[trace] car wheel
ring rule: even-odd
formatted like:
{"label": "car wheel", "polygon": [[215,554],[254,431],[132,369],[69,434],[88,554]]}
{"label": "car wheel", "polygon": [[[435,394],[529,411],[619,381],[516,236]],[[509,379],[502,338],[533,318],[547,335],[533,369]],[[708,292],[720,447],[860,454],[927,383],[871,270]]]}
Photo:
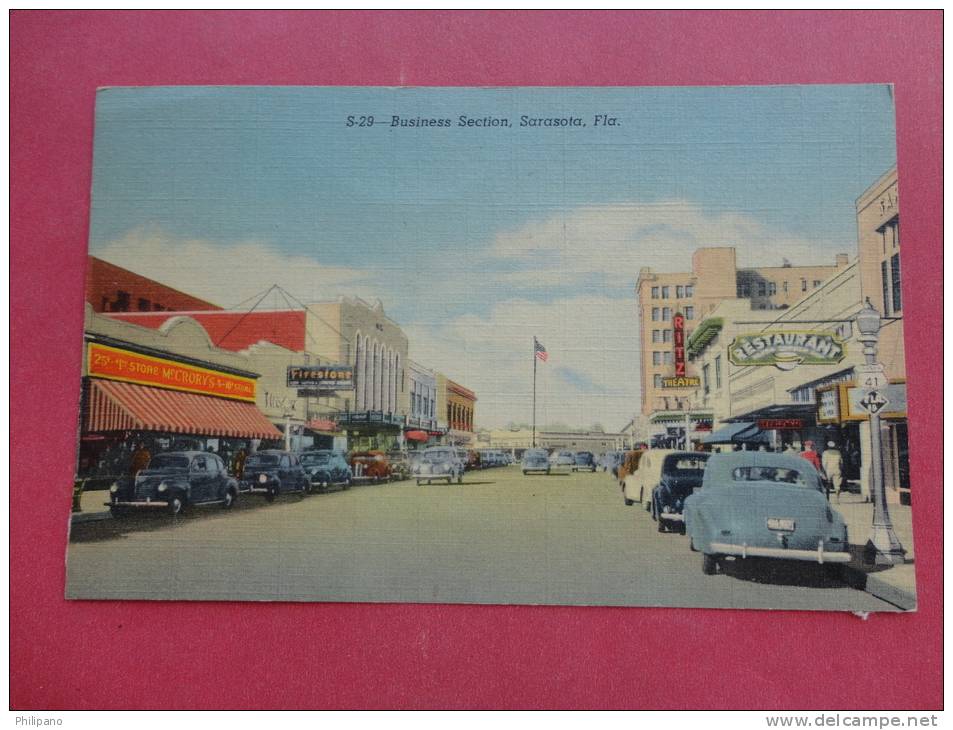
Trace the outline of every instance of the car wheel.
{"label": "car wheel", "polygon": [[634,501],[626,497],[624,497],[624,504],[627,506],[632,506],[634,503]]}
{"label": "car wheel", "polygon": [[664,520],[659,517],[657,520],[657,531],[660,533],[669,532],[668,527],[665,520]]}
{"label": "car wheel", "polygon": [[457,484],[462,484],[463,482],[463,474],[462,472],[457,475]]}
{"label": "car wheel", "polygon": [[128,513],[125,507],[112,505],[108,508],[113,518],[121,518],[127,516]]}
{"label": "car wheel", "polygon": [[703,553],[702,572],[706,575],[714,575],[718,572],[719,562],[718,556],[713,554]]}
{"label": "car wheel", "polygon": [[421,485],[421,481],[420,479],[416,479],[416,485],[419,486]]}
{"label": "car wheel", "polygon": [[546,474],[548,475],[550,474],[550,470],[548,467],[546,470]]}
{"label": "car wheel", "polygon": [[269,488],[266,493],[265,496],[266,501],[270,503],[274,502],[275,498],[276,498],[277,492],[274,488]]}
{"label": "car wheel", "polygon": [[677,533],[681,535],[685,535],[686,533],[686,526],[683,520],[677,524],[677,530],[676,528]]}
{"label": "car wheel", "polygon": [[223,509],[230,509],[234,505],[235,499],[235,493],[231,490],[226,490],[222,504]]}
{"label": "car wheel", "polygon": [[173,495],[168,502],[168,510],[171,515],[180,515],[185,506],[183,498],[177,495]]}
{"label": "car wheel", "polygon": [[689,547],[690,551],[694,552],[698,552],[698,549],[694,544],[693,538],[690,537]]}
{"label": "car wheel", "polygon": [[525,470],[522,470],[523,475],[526,476],[528,474],[527,470],[523,469]]}

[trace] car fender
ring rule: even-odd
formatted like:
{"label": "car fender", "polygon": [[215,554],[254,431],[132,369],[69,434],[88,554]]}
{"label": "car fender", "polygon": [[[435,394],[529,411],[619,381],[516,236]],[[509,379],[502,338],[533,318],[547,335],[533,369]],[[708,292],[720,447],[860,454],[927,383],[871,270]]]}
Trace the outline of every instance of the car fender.
{"label": "car fender", "polygon": [[166,490],[160,494],[166,495],[175,493],[183,496],[187,499],[189,499],[191,495],[191,485],[188,480],[179,478],[174,478],[170,479],[163,479],[160,483],[160,485],[166,485]]}

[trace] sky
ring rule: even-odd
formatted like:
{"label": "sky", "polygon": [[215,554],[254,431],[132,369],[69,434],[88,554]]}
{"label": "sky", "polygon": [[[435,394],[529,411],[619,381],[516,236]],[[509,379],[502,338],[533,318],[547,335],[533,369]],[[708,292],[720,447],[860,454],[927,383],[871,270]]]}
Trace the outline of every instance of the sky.
{"label": "sky", "polygon": [[[348,295],[377,300],[408,335],[411,357],[476,391],[478,428],[532,420],[532,337],[537,336],[551,355],[538,369],[538,422],[620,429],[639,408],[639,344],[634,286],[640,267],[688,272],[692,251],[702,246],[735,246],[740,266],[832,264],[837,251],[856,255],[855,199],[896,161],[892,89],[885,85],[847,86],[461,89],[457,88],[207,87],[108,88],[97,94],[90,253],[228,308],[277,283],[306,302]],[[578,117],[585,127],[519,127],[522,116],[538,119]],[[511,127],[458,127],[459,116],[510,120]],[[449,119],[450,126],[391,126],[394,118]],[[596,114],[617,120],[614,126],[595,125]],[[359,126],[370,115],[374,126]]]}

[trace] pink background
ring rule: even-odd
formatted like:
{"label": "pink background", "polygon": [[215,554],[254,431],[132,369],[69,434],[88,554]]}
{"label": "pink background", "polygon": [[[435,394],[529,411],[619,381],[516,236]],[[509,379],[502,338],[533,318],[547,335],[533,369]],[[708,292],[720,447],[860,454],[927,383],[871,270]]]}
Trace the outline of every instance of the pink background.
{"label": "pink background", "polygon": [[[15,708],[438,707],[825,708],[937,708],[941,706],[942,567],[941,376],[941,22],[941,12],[641,13],[320,13],[38,12],[11,13],[11,310],[12,314],[11,605],[11,705]],[[915,526],[920,609],[915,615],[875,615],[865,622],[846,614],[753,611],[428,605],[69,602],[63,600],[66,540],[75,445],[95,88],[106,85],[208,84],[461,85],[644,85],[830,83],[894,82],[896,90],[904,232],[904,265],[912,477],[916,485]]]}

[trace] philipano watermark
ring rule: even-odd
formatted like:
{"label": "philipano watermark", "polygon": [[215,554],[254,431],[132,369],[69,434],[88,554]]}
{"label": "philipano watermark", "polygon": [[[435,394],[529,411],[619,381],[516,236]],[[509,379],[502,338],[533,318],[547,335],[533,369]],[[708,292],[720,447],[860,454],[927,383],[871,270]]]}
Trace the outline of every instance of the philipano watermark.
{"label": "philipano watermark", "polygon": [[806,727],[829,728],[833,727],[856,728],[874,728],[878,730],[884,730],[888,728],[905,728],[938,727],[938,715],[872,715],[834,713],[832,714],[822,713],[818,715],[774,715],[764,717],[768,727],[788,727],[799,728]]}
{"label": "philipano watermark", "polygon": [[17,715],[15,719],[15,727],[35,727],[58,726],[63,726],[63,718],[46,718],[30,715]]}

